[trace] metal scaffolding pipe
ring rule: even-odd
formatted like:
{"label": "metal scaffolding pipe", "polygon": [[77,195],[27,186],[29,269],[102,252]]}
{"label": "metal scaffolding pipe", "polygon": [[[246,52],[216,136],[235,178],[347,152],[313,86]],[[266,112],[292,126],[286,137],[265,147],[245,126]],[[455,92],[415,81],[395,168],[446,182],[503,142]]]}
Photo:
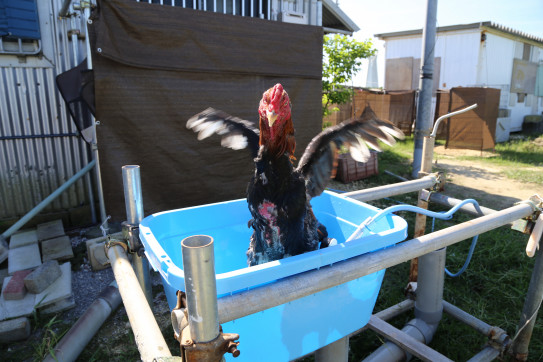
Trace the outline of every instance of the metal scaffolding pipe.
{"label": "metal scaffolding pipe", "polygon": [[[124,165],[122,169],[123,185],[128,226],[138,226],[141,221],[144,217],[140,170],[140,165]],[[149,263],[145,256],[137,253],[138,250],[130,250],[136,252],[132,254],[132,263],[136,276],[150,306],[152,306],[153,301],[152,294],[152,289],[150,275]],[[129,246],[134,248],[134,245]]]}
{"label": "metal scaffolding pipe", "polygon": [[327,345],[315,351],[314,357],[316,362],[348,362],[349,352],[349,337],[343,337],[338,340]]}
{"label": "metal scaffolding pipe", "polygon": [[517,361],[523,361],[527,360],[529,350],[528,349],[538,313],[543,301],[543,249],[540,248],[537,252],[535,258],[536,258],[530,282],[518,328],[518,331],[513,342],[513,352],[514,356]]}
{"label": "metal scaffolding pipe", "polygon": [[490,325],[457,307],[449,303],[450,302],[443,301],[443,307],[445,312],[453,317],[459,321],[471,327],[486,336],[490,336],[490,335],[494,328]]}
{"label": "metal scaffolding pipe", "polygon": [[407,193],[412,192],[420,191],[421,189],[430,188],[434,186],[438,182],[438,178],[436,174],[432,174],[419,179],[387,185],[344,193],[340,195],[343,197],[350,197],[359,201],[363,201],[364,202]]}
{"label": "metal scaffolding pipe", "polygon": [[141,184],[140,165],[126,165],[122,167],[123,186],[125,201],[125,205],[127,217],[127,222],[130,224],[135,225],[139,224],[144,217]]}
{"label": "metal scaffolding pipe", "polygon": [[413,170],[412,176],[417,178],[421,167],[423,155],[422,152],[424,137],[430,135],[433,123],[432,104],[434,61],[434,54],[436,38],[437,0],[427,0],[426,13],[426,20],[422,36],[423,40],[421,54],[419,92],[416,115],[414,138]]}
{"label": "metal scaffolding pipe", "polygon": [[[428,194],[430,201],[441,205],[449,207],[453,207],[459,204],[463,201],[440,193],[431,193],[427,191],[423,190],[423,198],[427,198]],[[481,206],[470,203],[462,206],[459,210],[475,216],[489,215],[496,212],[496,210]]]}
{"label": "metal scaffolding pipe", "polygon": [[118,287],[134,334],[134,337],[143,362],[152,361],[157,357],[170,357],[171,354],[156,321],[132,268],[125,251],[119,244],[112,244],[107,251]]}
{"label": "metal scaffolding pipe", "polygon": [[254,289],[223,297],[218,300],[219,318],[221,324],[233,320],[298,299],[347,282],[409,260],[493,229],[513,221],[530,215],[535,211],[529,203],[521,203],[504,210],[447,228],[416,238],[401,243],[396,246],[351,258],[333,265],[310,271],[279,280],[271,285],[265,285]]}
{"label": "metal scaffolding pipe", "polygon": [[365,362],[376,361],[374,362],[408,360],[412,357],[411,353],[424,361],[435,362],[452,362],[451,360],[424,344],[425,338],[424,334],[420,331],[414,320],[410,322],[401,330],[398,329],[374,316],[372,316],[368,324],[369,328],[395,342],[387,342],[366,358],[364,360]]}
{"label": "metal scaffolding pipe", "polygon": [[213,238],[206,235],[196,235],[185,238],[181,243],[182,249],[182,259],[185,277],[185,287],[187,302],[188,319],[191,336],[194,342],[199,343],[213,341],[219,334],[219,321],[217,305],[216,279],[214,267],[214,251]]}
{"label": "metal scaffolding pipe", "polygon": [[93,160],[87,164],[84,168],[79,171],[61,186],[43,200],[14,224],[3,233],[2,232],[1,237],[6,239],[17,231],[36,215],[47,206],[73,184],[93,168],[97,163]]}
{"label": "metal scaffolding pipe", "polygon": [[65,361],[75,361],[111,313],[117,309],[121,302],[121,297],[115,283],[113,283],[102,291],[98,297],[63,337],[54,349],[54,357],[50,354],[44,360],[44,362]]}
{"label": "metal scaffolding pipe", "polygon": [[475,355],[470,359],[466,362],[485,362],[494,360],[499,357],[501,351],[497,349],[489,345],[489,346],[484,347],[480,352]]}

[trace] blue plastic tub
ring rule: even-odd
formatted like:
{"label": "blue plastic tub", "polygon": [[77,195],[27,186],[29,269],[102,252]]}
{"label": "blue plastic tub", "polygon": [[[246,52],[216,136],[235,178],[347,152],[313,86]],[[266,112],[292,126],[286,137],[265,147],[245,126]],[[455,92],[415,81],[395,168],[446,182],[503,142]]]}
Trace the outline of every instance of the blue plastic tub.
{"label": "blue plastic tub", "polygon": [[[170,309],[176,306],[176,290],[184,290],[184,277],[181,253],[181,241],[188,236],[200,234],[209,235],[214,238],[217,293],[219,297],[245,290],[289,276],[330,264],[392,245],[405,239],[408,225],[402,218],[390,214],[371,226],[373,231],[370,235],[347,243],[343,243],[365,219],[376,214],[379,209],[351,199],[347,199],[330,192],[326,192],[312,200],[313,210],[319,221],[327,227],[330,236],[337,239],[339,245],[247,268],[246,253],[252,231],[247,225],[250,215],[245,199],[162,212],[147,217],[140,223],[140,236],[145,248],[145,252],[153,268],[160,273]],[[240,334],[240,356],[235,361],[288,361],[312,352],[349,334],[364,326],[371,316],[384,274],[383,270],[342,285],[236,320],[223,324],[223,331]]]}

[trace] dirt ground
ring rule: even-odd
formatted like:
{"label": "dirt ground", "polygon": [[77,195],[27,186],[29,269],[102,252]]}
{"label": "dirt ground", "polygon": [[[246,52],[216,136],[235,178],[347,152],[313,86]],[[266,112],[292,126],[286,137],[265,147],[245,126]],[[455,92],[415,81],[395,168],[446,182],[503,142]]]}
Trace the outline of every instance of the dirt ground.
{"label": "dirt ground", "polygon": [[[543,184],[521,182],[507,178],[504,174],[506,167],[494,166],[490,167],[480,162],[469,160],[459,160],[452,156],[465,155],[483,157],[489,157],[492,153],[469,150],[446,149],[442,146],[435,147],[434,168],[444,171],[447,176],[447,183],[443,193],[458,199],[475,198],[481,205],[498,210],[512,206],[516,202],[528,199],[533,195],[537,194],[543,197]],[[543,166],[533,166],[533,172],[543,173]]]}

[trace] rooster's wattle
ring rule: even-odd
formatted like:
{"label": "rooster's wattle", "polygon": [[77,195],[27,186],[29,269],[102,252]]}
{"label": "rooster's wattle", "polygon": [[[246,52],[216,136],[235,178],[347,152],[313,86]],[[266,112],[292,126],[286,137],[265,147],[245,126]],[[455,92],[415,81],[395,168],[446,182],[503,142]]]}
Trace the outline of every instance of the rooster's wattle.
{"label": "rooster's wattle", "polygon": [[252,218],[248,223],[254,230],[247,253],[248,264],[252,266],[318,249],[329,245],[325,227],[318,222],[312,210],[310,203],[311,198],[320,195],[328,183],[334,169],[337,151],[344,144],[356,161],[364,162],[369,159],[370,153],[366,143],[375,149],[379,150],[377,139],[392,145],[395,141],[394,137],[403,138],[403,133],[391,123],[377,118],[371,108],[367,107],[360,117],[326,129],[312,139],[302,155],[297,167],[293,166],[295,145],[294,129],[291,117],[291,103],[287,93],[279,83],[264,93],[259,106],[259,131],[251,122],[234,117],[213,108],[209,108],[191,118],[187,123],[187,127],[198,133],[198,139],[203,139],[215,134],[222,135],[222,146],[234,149],[249,148],[254,159],[255,171],[247,189],[247,200]]}

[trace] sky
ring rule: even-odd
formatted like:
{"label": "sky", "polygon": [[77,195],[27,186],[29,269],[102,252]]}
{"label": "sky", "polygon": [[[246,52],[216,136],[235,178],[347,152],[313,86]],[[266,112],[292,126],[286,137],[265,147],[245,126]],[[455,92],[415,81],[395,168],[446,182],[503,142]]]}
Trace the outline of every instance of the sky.
{"label": "sky", "polygon": [[[437,26],[444,26],[489,21],[543,38],[543,0],[437,0]],[[366,40],[372,37],[375,46],[380,54],[378,58],[379,82],[384,84],[384,53],[383,42],[374,38],[374,34],[416,29],[423,29],[425,22],[427,0],[339,0],[339,7],[356,23],[360,30],[353,35],[358,40]],[[353,85],[365,86],[366,80],[367,64],[364,64],[363,70],[354,78]]]}

